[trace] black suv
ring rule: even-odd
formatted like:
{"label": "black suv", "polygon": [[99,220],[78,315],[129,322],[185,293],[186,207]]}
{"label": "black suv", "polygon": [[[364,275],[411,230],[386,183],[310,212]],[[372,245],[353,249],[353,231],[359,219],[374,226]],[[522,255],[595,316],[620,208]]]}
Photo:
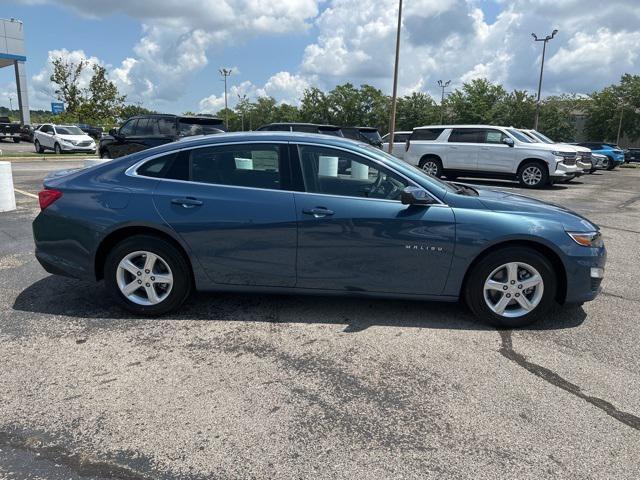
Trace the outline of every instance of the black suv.
{"label": "black suv", "polygon": [[341,127],[341,130],[344,136],[344,137],[355,140],[368,143],[378,148],[382,148],[382,138],[377,128],[371,127]]}
{"label": "black suv", "polygon": [[118,129],[109,130],[109,135],[100,138],[99,153],[101,158],[116,158],[153,147],[176,141],[182,138],[190,136],[224,133],[222,120],[209,117],[181,116],[166,114],[151,114],[131,117]]}
{"label": "black suv", "polygon": [[103,134],[103,128],[101,127],[83,123],[79,123],[75,125],[85,133],[96,140],[100,140]]}

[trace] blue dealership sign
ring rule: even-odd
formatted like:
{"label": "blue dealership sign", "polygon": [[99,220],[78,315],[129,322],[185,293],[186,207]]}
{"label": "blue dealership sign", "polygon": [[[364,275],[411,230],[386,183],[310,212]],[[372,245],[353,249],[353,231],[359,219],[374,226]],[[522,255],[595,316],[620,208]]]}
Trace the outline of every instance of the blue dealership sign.
{"label": "blue dealership sign", "polygon": [[59,114],[64,112],[65,108],[64,109],[64,104],[60,102],[51,102],[51,110],[53,114]]}

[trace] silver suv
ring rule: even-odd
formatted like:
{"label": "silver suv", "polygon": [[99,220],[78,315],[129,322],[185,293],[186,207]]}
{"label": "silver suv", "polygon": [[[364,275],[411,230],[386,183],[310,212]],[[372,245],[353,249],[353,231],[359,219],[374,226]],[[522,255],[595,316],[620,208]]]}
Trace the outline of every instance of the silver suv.
{"label": "silver suv", "polygon": [[576,166],[576,150],[569,146],[533,142],[530,138],[513,128],[484,125],[438,125],[415,128],[407,143],[404,159],[407,163],[414,165],[437,177],[444,176],[450,179],[461,177],[505,178],[518,180],[522,186],[530,188],[542,187],[556,182],[569,180],[582,171]]}

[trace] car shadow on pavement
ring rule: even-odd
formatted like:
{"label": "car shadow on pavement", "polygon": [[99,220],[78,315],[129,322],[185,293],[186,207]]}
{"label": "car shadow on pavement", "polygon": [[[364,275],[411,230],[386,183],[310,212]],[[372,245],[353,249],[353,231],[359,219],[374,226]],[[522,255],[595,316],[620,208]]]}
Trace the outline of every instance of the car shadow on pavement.
{"label": "car shadow on pavement", "polygon": [[[453,303],[325,296],[209,292],[194,294],[177,312],[160,317],[162,321],[260,322],[281,323],[326,324],[344,325],[346,334],[365,330],[371,326],[387,326],[443,329],[490,330],[494,328],[476,319],[462,303]],[[96,320],[105,328],[110,321],[116,321],[122,328],[122,320],[131,320],[131,327],[149,319],[134,316],[118,307],[107,293],[102,283],[91,283],[50,275],[32,284],[19,294],[13,304],[14,311],[84,319],[95,324]],[[581,307],[564,307],[556,306],[541,320],[526,330],[549,330],[573,328],[582,324],[587,316]]]}

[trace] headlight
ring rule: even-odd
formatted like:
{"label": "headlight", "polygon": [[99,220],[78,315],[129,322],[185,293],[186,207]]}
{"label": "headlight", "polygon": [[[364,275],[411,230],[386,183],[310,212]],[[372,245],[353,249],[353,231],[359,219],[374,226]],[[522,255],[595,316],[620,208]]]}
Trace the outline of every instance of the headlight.
{"label": "headlight", "polygon": [[64,143],[66,143],[76,146],[78,142],[74,140],[64,139],[62,139],[63,144]]}
{"label": "headlight", "polygon": [[587,247],[599,248],[604,246],[602,236],[600,232],[566,232],[577,244]]}

